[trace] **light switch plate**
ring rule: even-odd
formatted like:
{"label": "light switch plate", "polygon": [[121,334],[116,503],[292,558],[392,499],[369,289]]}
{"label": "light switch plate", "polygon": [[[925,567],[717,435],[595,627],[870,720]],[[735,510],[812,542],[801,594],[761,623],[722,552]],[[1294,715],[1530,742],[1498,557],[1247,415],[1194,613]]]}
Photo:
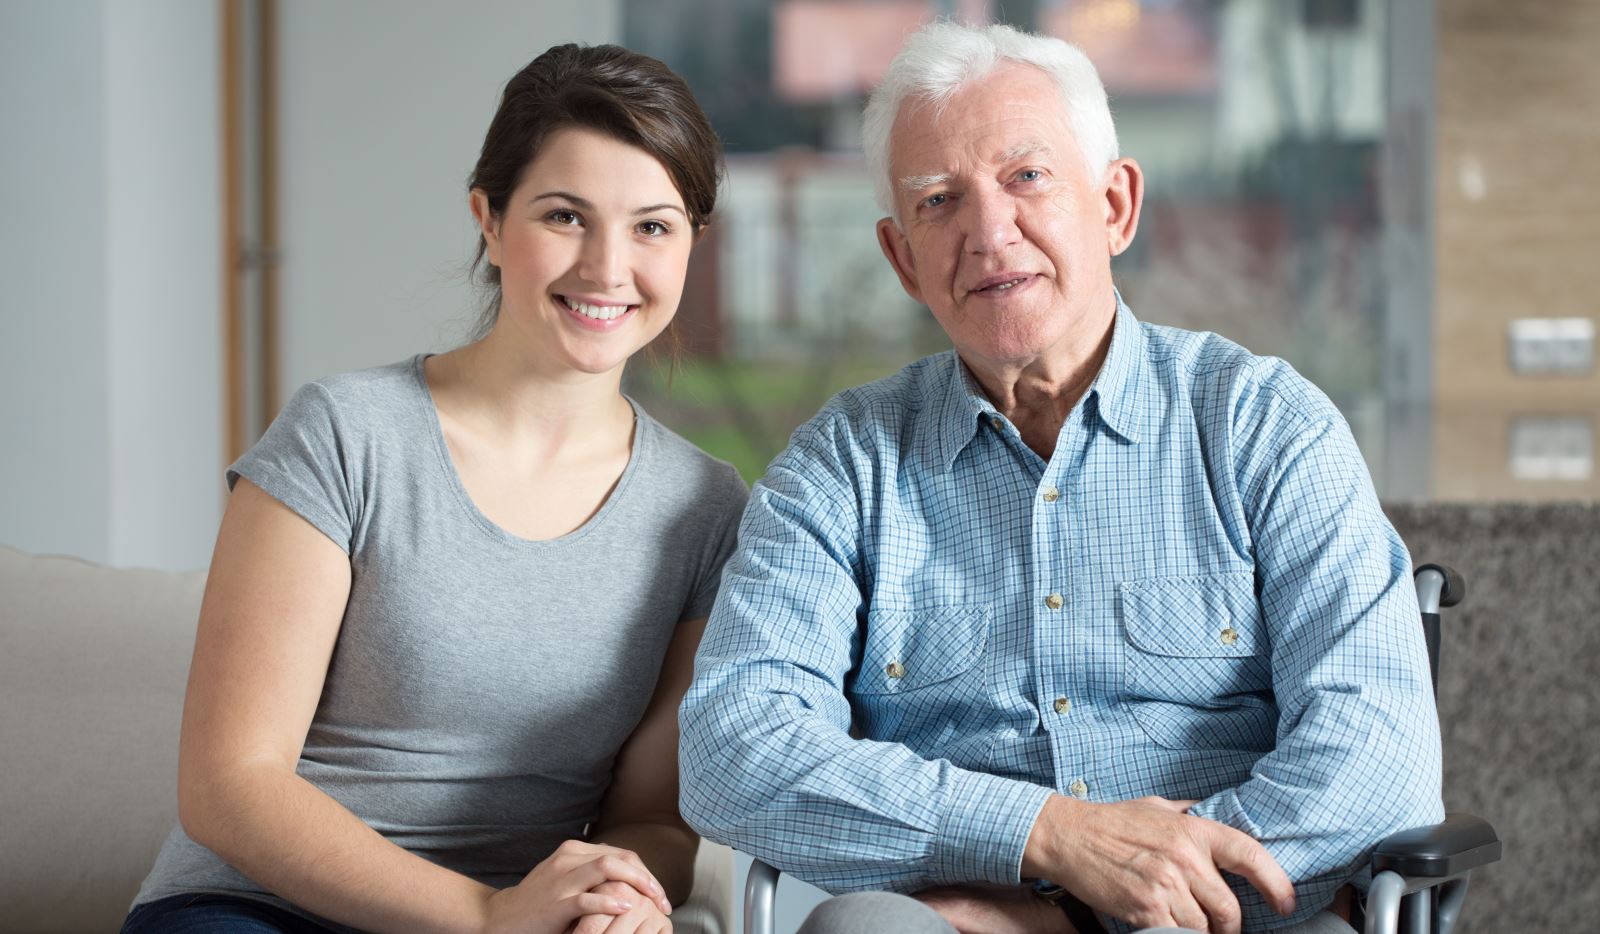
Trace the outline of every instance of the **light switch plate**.
{"label": "light switch plate", "polygon": [[1519,375],[1588,375],[1594,368],[1595,320],[1587,317],[1565,317],[1561,318],[1524,318],[1513,320],[1509,326],[1509,348],[1511,369]]}
{"label": "light switch plate", "polygon": [[1549,416],[1514,416],[1511,421],[1509,436],[1509,457],[1513,478],[1525,480],[1588,480],[1593,474],[1594,446],[1594,430],[1592,421],[1586,416],[1553,415]]}

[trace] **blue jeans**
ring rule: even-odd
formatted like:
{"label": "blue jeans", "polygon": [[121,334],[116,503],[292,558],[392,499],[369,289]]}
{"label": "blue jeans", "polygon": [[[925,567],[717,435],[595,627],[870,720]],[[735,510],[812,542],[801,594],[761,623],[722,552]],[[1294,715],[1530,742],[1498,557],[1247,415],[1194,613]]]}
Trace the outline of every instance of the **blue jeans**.
{"label": "blue jeans", "polygon": [[329,934],[329,929],[298,915],[273,905],[245,898],[213,894],[185,894],[160,899],[142,904],[133,909],[123,923],[120,934]]}

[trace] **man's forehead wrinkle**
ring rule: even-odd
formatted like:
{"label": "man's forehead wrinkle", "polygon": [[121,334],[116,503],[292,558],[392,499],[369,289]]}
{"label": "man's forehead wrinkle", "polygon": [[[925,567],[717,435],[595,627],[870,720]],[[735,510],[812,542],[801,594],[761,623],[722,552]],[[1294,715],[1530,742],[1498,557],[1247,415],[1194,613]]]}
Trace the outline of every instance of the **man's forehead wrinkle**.
{"label": "man's forehead wrinkle", "polygon": [[[948,181],[960,174],[962,167],[974,162],[983,163],[982,159],[973,160],[974,155],[988,148],[994,136],[1004,134],[1004,121],[999,121],[966,134],[964,139],[942,138],[946,146],[953,146],[962,151],[954,159],[944,159],[935,154],[920,166],[909,165],[903,167],[912,170],[897,177],[897,185],[903,190],[915,190]],[[988,160],[989,165],[1000,166],[1032,155],[1052,153],[1052,147],[1040,137],[1031,136],[996,151]],[[936,159],[945,165],[928,165]]]}

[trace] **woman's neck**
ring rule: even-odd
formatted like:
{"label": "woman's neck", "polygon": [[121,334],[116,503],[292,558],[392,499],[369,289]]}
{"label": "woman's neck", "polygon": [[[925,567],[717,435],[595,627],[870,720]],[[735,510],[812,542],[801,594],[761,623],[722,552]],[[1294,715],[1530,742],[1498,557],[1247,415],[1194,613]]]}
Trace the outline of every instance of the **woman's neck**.
{"label": "woman's neck", "polygon": [[552,372],[496,332],[482,340],[428,360],[425,371],[440,414],[478,435],[497,437],[513,448],[539,448],[582,457],[589,446],[611,447],[617,437],[631,435],[634,411],[620,392],[621,369],[595,375],[568,370]]}

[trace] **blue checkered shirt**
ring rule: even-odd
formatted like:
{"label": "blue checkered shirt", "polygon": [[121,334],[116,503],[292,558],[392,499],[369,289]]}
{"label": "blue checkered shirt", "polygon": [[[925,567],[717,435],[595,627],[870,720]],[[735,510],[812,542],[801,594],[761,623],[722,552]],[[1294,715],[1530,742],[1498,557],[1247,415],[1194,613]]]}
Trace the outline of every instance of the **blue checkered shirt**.
{"label": "blue checkered shirt", "polygon": [[[1018,882],[1022,850],[1050,791],[1104,803],[1149,795],[1200,801],[1191,811],[1259,838],[1296,884],[1299,921],[1326,904],[1385,833],[1442,819],[1440,739],[1407,551],[1380,509],[1364,463],[1343,419],[1325,396],[1280,360],[1255,356],[1221,337],[1139,323],[1120,301],[1111,346],[1098,377],[1064,423],[1048,461],[1033,453],[949,351],[837,397],[799,430],[753,491],[681,714],[681,812],[705,837],[733,845],[830,891],[919,888],[967,881]],[[1250,930],[1285,924],[1244,881],[1231,877]]]}

